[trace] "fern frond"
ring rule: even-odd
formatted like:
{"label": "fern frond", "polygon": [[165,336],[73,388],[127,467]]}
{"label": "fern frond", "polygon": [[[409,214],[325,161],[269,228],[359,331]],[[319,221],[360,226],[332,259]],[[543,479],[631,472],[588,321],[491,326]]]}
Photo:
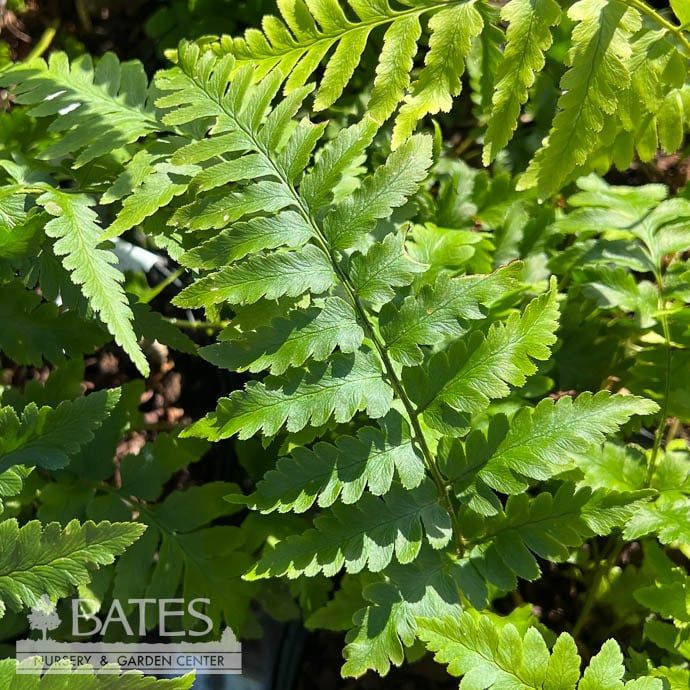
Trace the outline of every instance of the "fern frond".
{"label": "fern frond", "polygon": [[393,562],[384,572],[385,578],[378,582],[373,582],[364,588],[363,595],[368,604],[354,615],[354,627],[347,633],[342,674],[347,677],[359,677],[372,670],[381,675],[387,674],[392,664],[400,667],[406,657],[405,648],[414,645],[416,638],[418,617],[441,619],[448,615],[457,619],[461,613],[457,575],[457,564],[443,552],[433,550],[427,545],[423,545],[420,554],[413,563],[405,565]]}
{"label": "fern frond", "polygon": [[313,576],[321,572],[328,576],[335,574],[343,568],[348,572],[356,573],[367,567],[371,572],[379,572],[389,565],[394,556],[400,564],[410,563],[418,556],[424,536],[432,548],[440,548],[448,544],[452,532],[449,514],[438,504],[436,489],[429,480],[416,489],[406,491],[394,484],[384,498],[379,498],[367,493],[354,505],[335,504],[330,513],[316,519],[315,527],[302,535],[292,536],[277,544],[275,549],[264,556],[245,577],[253,579],[286,575],[291,579],[302,575]]}
{"label": "fern frond", "polygon": [[242,334],[221,333],[220,342],[202,349],[201,353],[209,361],[217,365],[231,370],[257,372],[267,369],[274,375],[283,374],[289,367],[299,367],[309,360],[324,361],[337,349],[344,353],[353,353],[362,345],[364,334],[358,322],[352,306],[340,298],[335,296],[315,301],[309,309],[291,311],[285,318],[274,319],[269,325]]}
{"label": "fern frond", "polygon": [[[233,371],[270,372],[219,402],[216,410],[183,432],[211,440],[279,436],[283,457],[247,497],[231,492],[230,502],[268,513],[301,513],[320,507],[311,530],[287,522],[245,577],[251,583],[268,577],[331,576],[341,571],[376,573],[348,639],[346,672],[359,674],[372,667],[386,671],[415,640],[417,615],[457,613],[464,599],[483,607],[497,589],[510,589],[519,577],[536,577],[538,556],[561,560],[594,534],[606,534],[638,513],[650,493],[605,493],[566,484],[557,492],[526,498],[532,483],[577,470],[569,455],[602,441],[635,413],[655,410],[636,398],[603,394],[540,404],[532,411],[518,411],[509,421],[489,407],[533,375],[556,341],[559,311],[556,284],[520,311],[502,311],[515,302],[523,266],[516,264],[486,276],[453,276],[463,266],[423,265],[436,234],[415,233],[415,244],[405,242],[404,223],[416,211],[411,201],[433,165],[431,137],[398,135],[397,148],[367,176],[360,173],[376,128],[369,122],[347,128],[320,147],[324,127],[295,119],[309,90],[300,87],[275,104],[284,75],[300,65],[282,63],[279,40],[290,42],[294,26],[315,34],[354,25],[350,39],[333,43],[336,53],[327,66],[321,92],[327,101],[335,97],[358,60],[357,48],[366,38],[336,0],[310,0],[308,5],[286,1],[280,5],[292,28],[269,19],[263,28],[277,40],[265,44],[257,31],[246,34],[247,50],[275,50],[257,70],[257,63],[190,44],[181,45],[178,64],[157,77],[163,120],[168,127],[184,127],[195,138],[156,159],[156,165],[198,166],[167,216],[183,252],[181,261],[199,272],[177,300],[179,306],[204,307],[217,319],[227,309],[234,319],[204,355]],[[431,19],[431,50],[398,120],[411,132],[418,116],[450,106],[474,39],[495,16],[469,0],[436,8]],[[204,580],[201,538],[212,551],[227,538],[227,562],[238,555],[236,533],[202,527],[200,515],[221,516],[219,486],[207,494],[209,508],[191,514],[199,530],[174,536],[186,517],[183,498],[161,511],[169,527],[151,537],[135,561],[150,563],[157,548],[175,565],[175,583]],[[156,565],[148,593],[169,591],[165,573]],[[489,408],[488,434],[472,428],[472,417]],[[481,234],[483,264],[490,267],[489,242]],[[486,192],[500,196],[498,217],[505,218],[501,185]],[[354,13],[369,11],[371,3],[360,0]],[[417,197],[423,205],[435,192],[426,190]],[[528,89],[531,76],[521,73],[521,89]],[[391,95],[376,96],[389,109]],[[380,2],[370,16],[387,10]],[[492,491],[511,496],[504,503]],[[517,393],[509,407],[520,405]]]}
{"label": "fern frond", "polygon": [[106,391],[99,391],[72,401],[64,400],[55,409],[45,406],[40,408],[31,402],[19,416],[12,407],[0,407],[0,472],[14,465],[36,466],[53,469],[61,468],[68,464],[69,456],[77,453],[81,447],[92,440],[94,431],[100,427],[120,398],[120,388]]}
{"label": "fern frond", "polygon": [[487,306],[518,285],[519,264],[512,264],[486,276],[469,276],[452,279],[445,274],[441,274],[433,287],[425,285],[418,294],[406,297],[399,308],[392,305],[385,307],[381,313],[381,329],[391,357],[405,366],[419,365],[423,359],[422,347],[436,344],[439,338],[462,335],[466,329],[465,322],[484,318],[482,306]]}
{"label": "fern frond", "polygon": [[55,239],[54,253],[61,257],[64,267],[70,273],[71,279],[80,289],[93,309],[99,316],[117,342],[131,358],[141,373],[148,376],[149,368],[132,327],[133,315],[122,285],[124,277],[114,266],[117,258],[110,250],[100,248],[102,230],[98,223],[98,217],[93,209],[94,203],[89,197],[81,194],[71,194],[57,189],[49,188],[36,200],[53,218],[45,226],[46,235]]}
{"label": "fern frond", "polygon": [[[216,520],[237,512],[237,508],[224,500],[224,495],[238,491],[237,485],[221,482],[211,482],[182,491],[174,491],[149,514],[142,516],[142,521],[148,524],[144,536],[118,560],[114,582],[114,596],[124,602],[130,614],[133,608],[128,600],[143,596],[158,599],[174,598],[182,591],[190,598],[202,597],[209,600],[203,611],[213,620],[214,633],[218,633],[224,621],[238,631],[242,628],[252,593],[252,584],[243,582],[238,577],[249,568],[251,560],[248,553],[241,550],[246,537],[239,527],[211,524]],[[146,612],[145,624],[148,631],[158,626],[158,613],[152,609]],[[187,614],[182,621],[192,629],[195,620]],[[230,579],[233,583],[233,587],[227,587]]]}
{"label": "fern frond", "polygon": [[472,48],[467,60],[468,79],[471,90],[470,98],[476,107],[474,111],[479,121],[484,122],[489,115],[499,67],[503,57],[503,49],[506,39],[505,33],[500,26],[500,13],[498,9],[486,4],[479,4],[478,9],[482,17],[484,26],[479,36],[473,41]]}
{"label": "fern frond", "polygon": [[[320,0],[306,3],[301,0],[287,0],[278,4],[283,18],[265,17],[262,32],[250,28],[243,38],[233,38],[230,49],[240,64],[251,64],[256,70],[256,79],[275,72],[287,75],[285,91],[289,93],[304,84],[324,60],[326,66],[314,104],[316,111],[328,108],[340,97],[359,63],[373,29],[380,26],[386,27],[369,106],[369,115],[380,124],[388,119],[401,101],[406,99],[396,121],[393,146],[399,146],[411,135],[417,122],[425,115],[449,110],[454,96],[460,94],[462,73],[474,38],[479,36],[484,26],[482,15],[472,0],[456,3],[432,1],[408,3],[404,10],[393,9],[387,1],[358,0],[349,3],[358,19],[350,21],[337,0]],[[410,77],[422,30],[421,20],[430,15],[428,23],[430,38],[424,66],[413,84]]]}
{"label": "fern frond", "polygon": [[313,231],[301,215],[291,210],[278,212],[275,216],[260,216],[247,221],[234,223],[202,244],[187,251],[182,258],[183,264],[192,268],[216,269],[263,250],[272,250],[281,247],[296,249],[303,246],[312,237]]}
{"label": "fern frond", "polygon": [[[330,202],[333,187],[347,167],[359,159],[374,130],[369,126],[356,126],[344,131],[320,152],[313,167],[304,174],[320,131],[306,125],[293,131],[276,153],[268,145],[277,142],[274,123],[295,110],[296,101],[289,108],[269,107],[281,81],[272,75],[258,84],[251,84],[251,72],[243,68],[226,84],[235,62],[231,55],[218,59],[190,44],[181,45],[179,66],[162,74],[156,83],[166,94],[156,103],[163,108],[177,108],[164,115],[165,122],[183,124],[204,120],[211,128],[211,137],[235,135],[236,162],[260,163],[265,179],[250,182],[231,194],[200,191],[197,201],[177,211],[171,222],[196,229],[226,226],[248,214],[263,213],[239,225],[243,259],[233,262],[240,255],[231,248],[227,263],[215,260],[218,270],[197,280],[176,299],[179,305],[246,304],[287,295],[321,294],[334,290],[346,272],[351,290],[356,290],[354,274],[372,285],[371,298],[390,297],[391,266],[399,275],[394,282],[407,284],[412,278],[400,239],[385,242],[385,253],[351,257],[352,268],[339,262],[337,252],[353,244],[367,247],[378,221],[406,202],[409,195],[415,192],[432,162],[430,137],[414,137],[397,151],[349,197],[333,204],[325,214],[319,205]],[[189,431],[219,437],[239,433],[244,439],[261,430],[268,436],[276,434],[285,423],[292,432],[309,424],[317,426],[333,416],[336,421],[347,421],[361,408],[372,418],[379,418],[389,410],[393,393],[375,356],[361,350],[348,355],[348,339],[343,340],[344,349],[322,365],[313,363],[305,370],[288,370],[283,378],[270,377],[219,403],[218,411]],[[277,369],[300,365],[311,352],[322,352],[325,360],[336,345],[326,332],[304,350],[296,333],[294,341],[271,325],[273,342],[279,345],[279,356],[288,358]],[[280,224],[288,216],[298,229],[297,248],[262,254],[254,250],[267,245],[283,243],[286,235]],[[188,255],[195,264],[210,253],[233,242],[229,232]],[[362,338],[361,303],[349,305],[357,317],[351,328],[352,338]],[[310,314],[301,307],[294,314],[297,323],[308,325]],[[272,362],[260,358],[257,367]],[[212,149],[204,145],[204,156]]]}
{"label": "fern frond", "polygon": [[584,165],[597,146],[597,136],[603,129],[607,118],[617,111],[619,94],[629,86],[631,77],[626,64],[631,55],[630,38],[641,25],[639,13],[618,0],[580,0],[569,8],[568,14],[577,24],[572,36],[572,45],[568,57],[570,67],[561,80],[562,95],[558,102],[558,113],[554,119],[547,143],[536,154],[518,185],[519,190],[536,186],[542,196],[548,196],[560,189],[578,167]]}
{"label": "fern frond", "polygon": [[274,436],[286,423],[288,431],[298,431],[308,425],[320,426],[332,417],[338,422],[348,422],[359,410],[364,409],[371,418],[379,418],[387,413],[392,403],[393,391],[382,378],[381,370],[370,353],[359,351],[353,354],[336,354],[328,363],[315,363],[303,370],[297,369],[289,371],[284,377],[267,377],[262,383],[250,382],[244,389],[220,400],[216,411],[186,430],[185,435],[200,436],[215,440],[235,435],[244,440],[260,431],[267,436]]}
{"label": "fern frond", "polygon": [[[19,662],[13,659],[3,659],[0,663],[0,684],[7,688],[14,687],[19,678],[34,690],[49,690],[57,684],[64,683],[74,690],[110,690],[125,687],[129,690],[189,690],[194,682],[194,674],[188,674],[180,678],[163,680],[144,675],[137,671],[124,671],[120,673],[113,673],[110,667],[108,673],[99,673],[85,666],[74,666],[74,673],[70,673],[73,664],[67,659],[55,662],[42,677],[38,675],[43,667],[43,659],[34,657]],[[65,680],[57,680],[58,673]],[[25,679],[31,679],[28,683]]]}
{"label": "fern frond", "polygon": [[179,294],[174,300],[177,305],[183,307],[205,307],[222,302],[233,304],[251,304],[263,299],[274,299],[284,296],[295,297],[307,292],[318,295],[327,291],[335,282],[335,276],[332,265],[323,252],[313,245],[309,245],[299,250],[254,255],[241,262],[225,266],[218,271],[202,278]]}
{"label": "fern frond", "polygon": [[281,0],[278,4],[282,18],[265,17],[262,32],[250,28],[243,38],[234,38],[230,48],[241,64],[248,62],[256,67],[258,79],[274,70],[289,76],[286,83],[286,93],[303,85],[327,56],[325,73],[314,105],[317,110],[326,109],[339,98],[358,64],[372,30],[379,26],[387,27],[371,101],[372,116],[381,121],[387,120],[402,98],[409,84],[412,61],[417,52],[417,42],[421,34],[420,20],[425,13],[442,9],[444,2],[431,2],[417,3],[402,10],[394,10],[386,0],[382,2],[350,2],[358,21],[349,20],[337,0],[322,0],[306,3],[302,0]]}
{"label": "fern frond", "polygon": [[108,565],[143,533],[144,526],[134,523],[87,522],[81,525],[74,519],[63,529],[57,522],[44,525],[37,521],[30,521],[20,527],[15,519],[0,522],[0,541],[3,547],[0,553],[0,615],[4,615],[7,605],[13,610],[34,606],[42,595],[46,594],[52,598],[67,597],[72,587],[88,583],[91,578],[89,568],[101,565]]}
{"label": "fern frond", "polygon": [[[198,173],[199,168],[193,165],[181,166],[174,166],[164,162],[152,166],[146,173],[141,180],[132,179],[131,165],[122,174],[122,179],[128,180],[132,187],[115,219],[103,234],[102,240],[111,239],[140,224],[157,211],[170,203],[174,198],[183,194],[187,191],[191,177]],[[106,197],[106,201],[114,200],[118,191],[117,180],[110,195]]]}
{"label": "fern frond", "polygon": [[79,167],[160,129],[150,99],[148,81],[142,64],[136,61],[120,63],[114,53],[106,53],[94,66],[90,55],[82,55],[71,63],[64,52],[52,52],[48,61],[37,59],[29,63],[20,63],[2,74],[2,86],[12,85],[18,103],[30,105],[29,114],[35,116],[56,116],[48,129],[60,135],[59,140],[42,152],[41,157],[49,159],[71,154],[76,155],[74,166]]}
{"label": "fern frond", "polygon": [[404,489],[417,488],[425,476],[424,462],[413,444],[407,423],[397,414],[392,413],[381,421],[381,429],[363,426],[355,436],[341,436],[335,444],[319,442],[311,449],[298,447],[289,456],[278,461],[276,469],[269,472],[257,485],[255,493],[248,497],[234,497],[239,501],[263,512],[305,512],[316,503],[324,509],[339,500],[346,504],[358,502],[366,490],[379,497],[390,491],[395,475]]}
{"label": "fern frond", "polygon": [[575,398],[565,397],[556,402],[548,399],[541,401],[535,409],[524,408],[514,418],[506,435],[479,475],[486,483],[502,492],[499,479],[492,479],[492,473],[507,467],[525,477],[538,480],[546,480],[571,467],[573,454],[585,452],[587,447],[600,444],[634,415],[654,414],[659,407],[652,401],[634,396],[612,395],[605,391],[601,391],[595,395],[584,393]]}
{"label": "fern frond", "polygon": [[7,499],[17,496],[22,490],[24,486],[24,480],[29,477],[33,469],[22,466],[14,466],[0,473],[0,515],[4,512],[5,508],[3,502]]}
{"label": "fern frond", "polygon": [[420,381],[418,371],[407,369],[403,372],[403,379],[409,383],[413,398],[429,423],[443,427],[444,408],[449,407],[460,412],[475,413],[485,408],[490,400],[507,396],[510,391],[509,385],[523,386],[527,377],[537,371],[533,360],[548,359],[551,345],[555,342],[558,313],[556,289],[553,285],[549,292],[533,300],[522,314],[513,313],[506,322],[493,324],[486,336],[476,332],[467,342],[460,340],[455,342],[447,352],[442,352],[432,358],[427,372]]}
{"label": "fern frond", "polygon": [[0,349],[16,363],[41,366],[44,359],[52,363],[59,363],[65,360],[68,353],[74,355],[91,353],[105,342],[106,335],[102,328],[96,323],[82,319],[74,312],[62,311],[55,305],[48,302],[42,302],[39,295],[16,282],[12,282],[0,285],[0,321],[7,324],[12,324],[11,328],[0,330]]}
{"label": "fern frond", "polygon": [[541,573],[536,557],[555,562],[564,562],[569,556],[572,549],[580,546],[593,535],[605,535],[624,524],[637,510],[652,492],[638,492],[623,494],[601,490],[594,494],[587,487],[576,491],[573,484],[564,483],[554,495],[544,492],[531,499],[525,494],[509,497],[504,510],[500,515],[487,519],[476,532],[477,536],[468,533],[468,541],[476,547],[469,555],[473,566],[479,570],[487,580],[507,592],[517,587],[517,577],[529,580],[537,579]]}
{"label": "fern frond", "polygon": [[551,27],[560,20],[560,8],[556,0],[511,0],[502,8],[501,17],[508,25],[505,49],[499,66],[485,138],[484,153],[484,162],[487,166],[507,144],[516,128],[521,108],[528,98],[528,91],[535,81],[536,75],[545,66],[544,54],[552,44]]}
{"label": "fern frond", "polygon": [[363,239],[373,230],[378,220],[390,217],[392,210],[402,206],[419,187],[420,183],[425,179],[432,162],[432,141],[428,135],[419,135],[411,138],[389,156],[384,166],[379,166],[375,172],[363,180],[361,187],[354,192],[351,197],[336,205],[324,220],[324,235],[333,249],[344,250],[352,247],[361,248]]}
{"label": "fern frond", "polygon": [[489,689],[505,687],[522,688],[526,690],[541,690],[545,688],[558,690],[621,690],[625,687],[631,690],[662,690],[662,680],[646,677],[623,683],[624,672],[623,656],[615,640],[608,640],[591,660],[581,677],[580,670],[581,660],[574,640],[568,633],[561,633],[550,651],[538,630],[532,627],[522,636],[512,623],[499,628],[489,617],[465,612],[458,620],[449,617],[442,619],[423,619],[418,622],[419,635],[439,663],[448,664],[448,672],[455,676],[463,676],[463,686]]}
{"label": "fern frond", "polygon": [[320,210],[333,201],[333,192],[341,181],[342,177],[348,169],[354,168],[365,160],[365,151],[370,144],[377,130],[376,125],[367,118],[361,122],[339,131],[337,135],[320,149],[318,157],[312,168],[305,173],[300,185],[300,192],[309,208]]}
{"label": "fern frond", "polygon": [[669,498],[658,501],[648,506],[643,506],[631,520],[624,530],[624,535],[627,540],[633,540],[654,533],[662,544],[690,544],[690,498]]}
{"label": "fern frond", "polygon": [[417,122],[426,115],[447,112],[451,109],[454,97],[458,96],[462,88],[461,77],[464,71],[465,62],[470,53],[473,39],[480,35],[484,26],[484,21],[473,0],[469,0],[441,10],[428,21],[431,34],[429,41],[429,50],[425,57],[425,64],[412,86],[400,110],[393,133],[393,143],[398,146],[411,135]]}
{"label": "fern frond", "polygon": [[404,251],[405,236],[401,233],[396,235],[391,233],[379,244],[375,244],[364,254],[357,253],[351,257],[349,274],[353,285],[360,298],[377,311],[386,303],[391,301],[395,296],[395,288],[410,285],[417,274],[425,271],[425,266],[414,262]]}

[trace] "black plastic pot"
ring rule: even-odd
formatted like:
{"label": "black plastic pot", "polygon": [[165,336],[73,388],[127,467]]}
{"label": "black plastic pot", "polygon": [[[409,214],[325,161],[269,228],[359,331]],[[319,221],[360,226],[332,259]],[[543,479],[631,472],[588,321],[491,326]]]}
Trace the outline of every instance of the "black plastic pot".
{"label": "black plastic pot", "polygon": [[305,640],[308,634],[301,625],[296,623],[280,624],[266,618],[263,622],[264,634],[261,639],[244,642],[242,646],[243,673],[239,675],[199,675],[193,686],[194,690],[292,690],[295,686],[301,663]]}

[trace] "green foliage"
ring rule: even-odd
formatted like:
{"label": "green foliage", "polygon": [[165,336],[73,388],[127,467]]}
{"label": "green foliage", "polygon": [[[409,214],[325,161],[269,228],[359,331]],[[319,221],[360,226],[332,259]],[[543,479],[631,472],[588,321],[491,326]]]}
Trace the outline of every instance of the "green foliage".
{"label": "green foliage", "polygon": [[40,665],[35,658],[20,662],[10,659],[0,660],[0,680],[7,688],[28,688],[35,690],[54,687],[60,677],[69,682],[69,687],[78,690],[107,690],[111,688],[119,688],[124,686],[133,690],[147,690],[159,688],[161,690],[188,690],[194,681],[194,676],[190,674],[182,678],[171,680],[161,680],[145,676],[135,671],[118,673],[112,668],[105,674],[87,673],[83,667],[78,667],[78,673],[72,674],[68,672],[72,667],[69,661],[56,662],[43,676],[30,671]]}
{"label": "green foliage", "polygon": [[[456,276],[414,259],[417,248],[401,226],[414,212],[414,200],[432,163],[430,139],[418,135],[408,139],[342,198],[333,192],[371,142],[371,126],[349,127],[321,146],[325,128],[292,119],[309,92],[301,88],[274,106],[281,80],[273,71],[259,83],[230,53],[219,57],[192,44],[181,44],[176,66],[156,76],[163,125],[189,128],[189,140],[160,154],[157,166],[200,166],[198,173],[185,168],[188,190],[177,192],[168,223],[181,234],[181,262],[200,272],[175,300],[180,306],[237,311],[238,317],[202,355],[230,370],[271,373],[220,400],[217,409],[182,433],[214,440],[284,437],[285,456],[248,498],[232,492],[231,501],[269,513],[322,509],[310,529],[287,530],[245,575],[253,583],[267,578],[369,573],[383,577],[363,594],[366,605],[356,613],[348,639],[345,672],[359,676],[371,667],[383,672],[416,640],[415,617],[432,607],[440,616],[467,603],[486,607],[492,590],[511,591],[519,578],[534,579],[541,573],[535,557],[561,563],[593,535],[608,535],[643,510],[654,494],[643,486],[616,492],[573,487],[565,475],[577,472],[576,456],[616,433],[634,414],[653,415],[658,406],[640,397],[589,393],[531,407],[514,395],[552,354],[559,318],[557,285],[527,301],[519,290],[520,263],[485,276]],[[543,491],[530,501],[518,495],[546,480],[557,481],[553,493]],[[508,419],[491,409],[492,401],[509,398],[516,406]],[[185,565],[163,538],[165,559]],[[517,299],[493,313],[492,306],[513,292]],[[430,588],[424,604],[417,606],[419,587]],[[374,655],[362,654],[367,643],[375,646]],[[423,585],[429,571],[439,578]],[[490,410],[488,428],[480,415]],[[230,183],[230,196],[217,192]],[[184,534],[175,541],[184,550]]]}
{"label": "green foliage", "polygon": [[[3,69],[0,81],[13,98],[0,163],[0,314],[0,349],[8,372],[0,406],[1,600],[18,612],[46,592],[54,599],[89,590],[102,611],[110,600],[206,598],[216,634],[225,623],[244,636],[260,634],[261,610],[282,620],[303,615],[310,625],[346,632],[343,675],[383,674],[428,650],[469,688],[660,689],[687,686],[690,456],[685,440],[690,413],[689,187],[671,193],[664,185],[616,186],[595,176],[683,148],[689,102],[687,13],[673,1],[670,14],[637,0],[509,0],[499,11],[480,0],[278,0],[278,13],[237,37],[180,42],[170,65],[148,80],[140,63],[52,54]],[[142,248],[164,253],[178,266],[159,286],[129,268]],[[185,410],[172,407],[173,364],[165,344],[181,353]],[[106,365],[120,349],[129,356],[144,379]],[[557,637],[546,628],[552,602],[567,632]],[[241,376],[212,375],[194,359],[197,352],[210,364]],[[439,116],[434,135],[414,132],[428,116]],[[30,143],[17,132],[37,125],[43,134]],[[634,642],[625,659],[613,636]],[[166,33],[162,11],[148,29]],[[143,623],[154,636],[158,621],[151,612]],[[482,158],[491,171],[468,167]]]}
{"label": "green foliage", "polygon": [[77,315],[71,312],[60,313],[59,309],[53,304],[42,302],[39,296],[26,290],[20,285],[11,282],[0,285],[0,319],[14,326],[0,334],[0,347],[11,359],[20,364],[41,365],[44,359],[53,363],[61,363],[68,354],[87,354],[105,342],[103,331],[95,324],[82,322]]}
{"label": "green foliage", "polygon": [[60,134],[59,140],[45,150],[43,156],[48,159],[76,153],[74,165],[80,167],[155,130],[155,120],[148,104],[148,81],[142,66],[139,62],[120,63],[116,56],[110,53],[102,57],[95,67],[89,55],[83,55],[71,64],[64,53],[54,52],[47,63],[41,59],[25,64],[20,63],[2,76],[3,82],[15,84],[17,102],[31,106],[28,114],[42,117],[56,115],[50,130]]}
{"label": "green foliage", "polygon": [[499,628],[488,618],[464,613],[458,623],[452,619],[426,620],[420,623],[420,635],[439,662],[447,664],[450,674],[463,676],[462,687],[490,688],[509,687],[562,690],[616,690],[623,687],[638,690],[660,690],[663,686],[660,680],[646,676],[626,683],[622,682],[625,671],[622,654],[618,645],[612,640],[606,643],[580,676],[581,661],[574,639],[566,633],[560,634],[550,651],[537,628],[530,628],[523,636],[511,623]]}
{"label": "green foliage", "polygon": [[80,524],[75,520],[68,523],[64,529],[57,523],[50,523],[44,526],[38,521],[31,521],[21,526],[13,519],[0,522],[0,540],[3,546],[0,568],[0,614],[4,615],[7,606],[15,610],[35,605],[42,595],[46,594],[51,597],[65,597],[73,586],[87,583],[90,579],[89,567],[109,564],[143,533],[141,525],[128,523],[90,522]]}
{"label": "green foliage", "polygon": [[68,464],[70,457],[93,438],[93,431],[99,428],[119,399],[119,390],[113,389],[108,391],[102,391],[71,401],[62,401],[55,409],[47,406],[39,407],[32,402],[22,410],[21,416],[11,407],[0,407],[0,426],[2,433],[0,444],[0,472],[16,465],[38,466],[53,469],[60,468]]}
{"label": "green foliage", "polygon": [[[367,43],[376,44],[379,54],[367,114],[381,124],[399,108],[393,133],[394,146],[402,145],[425,115],[448,112],[462,88],[461,79],[475,44],[495,47],[482,49],[481,77],[470,79],[478,100],[491,103],[484,145],[485,162],[490,162],[510,142],[524,105],[534,106],[530,93],[553,42],[553,26],[573,22],[559,102],[546,143],[538,150],[520,183],[523,188],[537,186],[543,196],[553,195],[580,170],[591,170],[601,156],[625,168],[636,149],[642,158],[651,158],[658,144],[670,152],[679,147],[687,124],[687,60],[690,42],[684,31],[641,2],[586,0],[572,4],[564,18],[559,3],[513,0],[505,5],[500,17],[507,25],[506,37],[496,25],[497,17],[475,0],[453,3],[410,0],[395,8],[386,1],[358,0],[340,4],[339,0],[289,0],[277,3],[281,17],[266,16],[261,31],[250,27],[242,38],[223,37],[214,48],[219,54],[232,53],[241,65],[252,64],[258,80],[274,72],[283,76],[286,94],[304,85],[322,63],[326,65],[314,103],[316,112],[331,107],[341,96],[364,56]],[[429,33],[423,66],[417,73],[413,68],[424,29]],[[385,26],[382,40],[374,29]]]}
{"label": "green foliage", "polygon": [[148,375],[149,367],[137,341],[132,325],[133,315],[122,286],[123,276],[113,265],[117,259],[110,251],[99,248],[101,229],[97,222],[97,214],[92,210],[93,202],[87,196],[67,194],[51,188],[37,198],[37,202],[54,218],[46,224],[45,231],[48,236],[57,240],[54,246],[54,253],[61,257],[64,267],[71,275],[72,281],[79,286],[94,311],[99,315],[118,343],[129,355],[143,374]]}
{"label": "green foliage", "polygon": [[534,83],[537,73],[543,69],[545,62],[544,52],[552,45],[551,27],[560,20],[560,6],[553,0],[512,0],[502,8],[501,16],[508,24],[505,49],[496,74],[496,87],[486,134],[484,157],[484,163],[490,163],[509,141],[516,126],[521,109],[528,97],[529,89]]}

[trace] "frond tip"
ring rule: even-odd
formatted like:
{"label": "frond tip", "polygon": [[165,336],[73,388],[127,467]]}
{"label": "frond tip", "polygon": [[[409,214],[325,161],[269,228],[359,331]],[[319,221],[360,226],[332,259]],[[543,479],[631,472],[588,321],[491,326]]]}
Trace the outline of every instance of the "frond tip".
{"label": "frond tip", "polygon": [[448,665],[448,671],[455,676],[463,676],[462,687],[482,689],[519,688],[526,690],[540,690],[547,688],[555,690],[621,690],[625,687],[631,690],[663,690],[662,681],[648,676],[623,684],[624,671],[623,656],[617,643],[613,639],[606,642],[581,675],[580,670],[581,660],[574,640],[568,633],[561,633],[550,651],[537,628],[531,627],[521,634],[515,626],[509,623],[500,627],[487,616],[467,612],[462,614],[459,622],[454,619],[419,619],[418,624],[419,636],[440,663]]}

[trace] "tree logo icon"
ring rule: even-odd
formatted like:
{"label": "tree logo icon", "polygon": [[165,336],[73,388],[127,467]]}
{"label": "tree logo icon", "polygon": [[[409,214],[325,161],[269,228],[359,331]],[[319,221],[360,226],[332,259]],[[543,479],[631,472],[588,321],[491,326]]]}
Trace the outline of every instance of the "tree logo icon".
{"label": "tree logo icon", "polygon": [[42,640],[47,640],[47,631],[56,629],[62,621],[56,611],[55,605],[47,594],[43,594],[28,616],[29,627],[33,630],[42,630]]}

